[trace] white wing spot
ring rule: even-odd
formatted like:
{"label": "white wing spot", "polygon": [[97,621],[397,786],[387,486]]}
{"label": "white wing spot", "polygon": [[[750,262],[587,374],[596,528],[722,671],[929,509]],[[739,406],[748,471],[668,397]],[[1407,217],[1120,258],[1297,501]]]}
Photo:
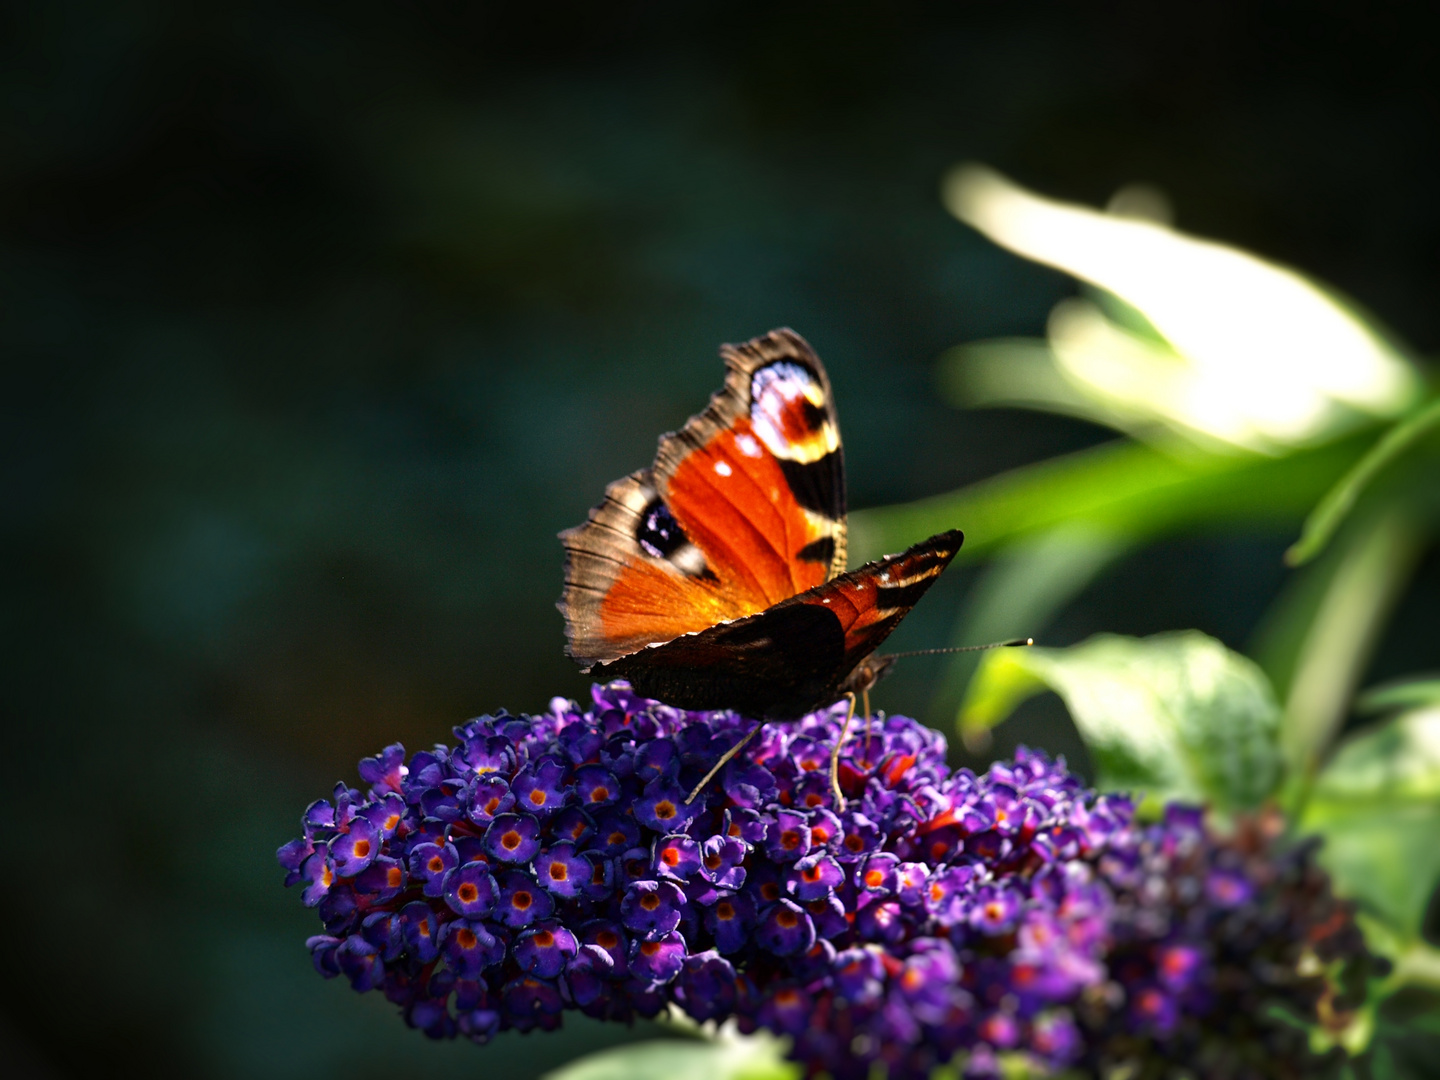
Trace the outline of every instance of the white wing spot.
{"label": "white wing spot", "polygon": [[740,434],[735,440],[737,447],[747,456],[754,458],[758,458],[762,456],[762,451],[760,445],[754,437],[748,434]]}
{"label": "white wing spot", "polygon": [[714,472],[723,477],[727,477],[731,476],[733,471],[731,466],[727,462],[723,461],[716,461],[714,465]]}

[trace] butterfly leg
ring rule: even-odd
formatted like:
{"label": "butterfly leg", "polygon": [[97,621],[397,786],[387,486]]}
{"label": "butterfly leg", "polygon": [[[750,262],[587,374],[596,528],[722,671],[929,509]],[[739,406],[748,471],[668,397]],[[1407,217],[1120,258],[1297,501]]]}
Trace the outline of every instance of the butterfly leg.
{"label": "butterfly leg", "polygon": [[840,752],[843,745],[856,708],[856,697],[854,693],[848,691],[844,695],[848,702],[847,714],[836,742],[832,750],[830,765],[830,783],[835,800],[837,812],[844,812],[846,805],[846,801],[840,789],[838,779],[838,764]]}
{"label": "butterfly leg", "polygon": [[863,759],[868,767],[870,760],[871,709],[869,690],[867,685],[862,692],[865,726],[864,730]]}
{"label": "butterfly leg", "polygon": [[727,763],[733,758],[751,741],[764,725],[761,721],[737,743],[724,753],[716,763],[685,799],[686,805],[690,804]]}

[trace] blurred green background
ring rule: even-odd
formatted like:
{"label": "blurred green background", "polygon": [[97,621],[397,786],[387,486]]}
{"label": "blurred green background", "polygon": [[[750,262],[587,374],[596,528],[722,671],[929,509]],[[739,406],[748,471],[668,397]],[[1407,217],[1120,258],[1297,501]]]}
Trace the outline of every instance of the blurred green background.
{"label": "blurred green background", "polygon": [[[1011,409],[956,411],[937,392],[938,357],[973,339],[1037,334],[1074,281],[1001,250],[945,213],[938,184],[953,162],[982,159],[1044,193],[1101,206],[1120,185],[1146,180],[1168,193],[1182,227],[1302,268],[1353,296],[1427,356],[1440,347],[1440,212],[1433,186],[1440,133],[1421,6],[1375,13],[1350,4],[1221,3],[1201,6],[863,5],[56,3],[0,12],[0,342],[11,373],[3,400],[5,751],[13,855],[0,1065],[7,1076],[373,1077],[428,1068],[525,1078],[630,1032],[570,1021],[563,1036],[506,1037],[488,1049],[426,1043],[382,1000],[315,977],[302,943],[317,921],[282,889],[272,851],[296,832],[300,809],[387,741],[422,747],[483,710],[536,710],[587,685],[561,653],[559,530],[580,520],[608,481],[649,461],[657,434],[684,421],[721,381],[715,346],[788,324],[807,336],[829,365],[843,420],[853,508],[918,499],[1115,436],[1084,421]],[[1045,644],[1194,626],[1243,651],[1288,575],[1280,559],[1299,522],[1170,535],[1113,563],[1046,627]],[[1440,556],[1431,546],[1399,602],[1363,684],[1440,666]],[[895,638],[897,649],[946,643],[977,568],[951,571]],[[996,733],[995,754],[1023,740],[1085,758],[1062,707],[1046,696]],[[878,706],[929,715],[944,666],[917,659],[880,688]]]}

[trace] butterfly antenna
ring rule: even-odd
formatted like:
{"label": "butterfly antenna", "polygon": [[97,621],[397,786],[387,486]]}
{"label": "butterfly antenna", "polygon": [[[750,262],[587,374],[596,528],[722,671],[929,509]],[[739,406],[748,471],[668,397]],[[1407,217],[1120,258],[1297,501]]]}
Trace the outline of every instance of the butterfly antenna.
{"label": "butterfly antenna", "polygon": [[944,647],[885,654],[885,659],[954,653],[970,651],[981,651],[1006,647],[1025,647],[1034,645],[1033,638],[1025,637],[980,645]]}
{"label": "butterfly antenna", "polygon": [[868,765],[870,750],[871,718],[870,688],[868,684],[862,691],[862,699],[864,711],[864,738],[862,755],[864,760]]}

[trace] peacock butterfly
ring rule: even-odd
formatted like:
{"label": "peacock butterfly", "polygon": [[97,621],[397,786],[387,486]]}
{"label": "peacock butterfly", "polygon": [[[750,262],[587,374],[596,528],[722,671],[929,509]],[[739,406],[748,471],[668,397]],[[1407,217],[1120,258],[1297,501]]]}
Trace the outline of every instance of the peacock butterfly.
{"label": "peacock butterfly", "polygon": [[566,619],[567,651],[594,678],[626,678],[638,693],[689,710],[729,708],[754,717],[793,719],[871,684],[885,664],[870,656],[954,558],[964,535],[955,529],[846,573],[846,502],[842,447],[830,383],[820,359],[798,333],[781,328],[745,343],[720,348],[727,370],[724,385],[682,429],[661,436],[654,464],[611,483],[585,523],[560,534],[566,554],[564,591],[558,606]]}

